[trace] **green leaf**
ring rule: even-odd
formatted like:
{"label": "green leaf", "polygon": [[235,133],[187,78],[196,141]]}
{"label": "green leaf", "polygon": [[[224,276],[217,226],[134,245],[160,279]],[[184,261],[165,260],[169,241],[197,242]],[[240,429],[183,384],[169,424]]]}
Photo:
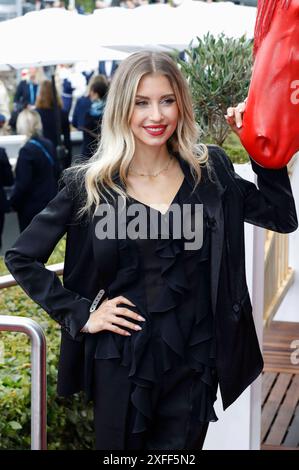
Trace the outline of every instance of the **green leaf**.
{"label": "green leaf", "polygon": [[18,422],[14,421],[11,421],[8,423],[13,430],[18,430],[22,429],[22,427]]}

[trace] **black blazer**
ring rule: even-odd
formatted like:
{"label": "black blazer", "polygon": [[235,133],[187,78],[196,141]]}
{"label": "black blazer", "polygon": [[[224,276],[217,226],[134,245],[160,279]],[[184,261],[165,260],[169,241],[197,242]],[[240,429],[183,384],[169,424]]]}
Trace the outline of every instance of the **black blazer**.
{"label": "black blazer", "polygon": [[59,169],[55,149],[51,141],[39,136],[33,136],[33,138],[44,147],[52,158],[54,165],[52,165],[43,150],[29,141],[20,149],[16,167],[16,178],[10,201],[13,208],[18,212],[26,214],[28,218],[32,217],[45,208],[47,204],[57,193],[58,186],[57,183]]}
{"label": "black blazer", "polygon": [[[208,177],[204,168],[200,200],[204,204],[212,223],[211,246],[211,286],[212,306],[215,317],[217,348],[217,367],[223,404],[226,409],[262,371],[263,362],[255,330],[245,274],[244,233],[244,221],[279,232],[287,233],[296,230],[298,225],[295,206],[286,167],[280,170],[265,169],[252,162],[253,170],[258,174],[258,187],[235,174],[233,167],[223,150],[215,146],[209,146],[213,182]],[[92,362],[97,335],[79,333],[89,316],[89,309],[100,288],[105,290],[115,277],[118,261],[118,240],[98,240],[95,236],[95,224],[99,221],[99,217],[79,223],[74,220],[77,197],[71,186],[67,181],[62,190],[32,222],[6,254],[5,261],[8,268],[25,292],[62,325],[62,340],[58,376],[58,394],[67,395],[83,389],[89,393],[92,376]],[[44,266],[58,241],[67,231],[67,237],[63,287],[55,273],[45,270]],[[183,171],[192,189],[193,181],[189,166],[178,156]]]}
{"label": "black blazer", "polygon": [[[55,112],[53,108],[49,109],[45,109],[37,108],[36,110],[40,115],[42,122],[43,129],[43,133],[44,137],[52,142],[56,148],[58,144],[58,139],[56,125],[56,121]],[[68,115],[66,111],[60,109],[61,131],[64,138],[64,144],[68,152],[68,165],[70,164],[71,160],[72,147],[70,133],[70,125]]]}
{"label": "black blazer", "polygon": [[14,103],[19,103],[23,105],[23,107],[25,107],[29,104],[34,105],[35,103],[37,94],[38,86],[37,84],[33,83],[33,97],[31,97],[30,92],[30,86],[29,82],[26,81],[28,80],[23,80],[21,81],[20,81],[17,87],[14,99]]}

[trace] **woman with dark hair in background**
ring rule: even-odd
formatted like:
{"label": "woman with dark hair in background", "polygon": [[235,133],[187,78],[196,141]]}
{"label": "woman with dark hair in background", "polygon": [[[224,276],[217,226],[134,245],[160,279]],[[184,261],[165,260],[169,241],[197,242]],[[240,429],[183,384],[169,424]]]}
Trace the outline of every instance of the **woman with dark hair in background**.
{"label": "woman with dark hair in background", "polygon": [[2,234],[4,225],[5,213],[9,211],[9,203],[5,192],[4,187],[13,185],[14,181],[14,178],[11,166],[8,159],[5,149],[0,147],[0,250],[2,246]]}
{"label": "woman with dark hair in background", "polygon": [[[56,148],[58,144],[58,129],[55,109],[54,108],[54,100],[52,84],[49,80],[46,80],[41,83],[36,101],[36,109],[41,117],[42,125],[42,129],[44,137],[50,140]],[[66,167],[70,166],[72,155],[69,120],[67,112],[62,109],[62,103],[61,98],[57,95],[58,112],[60,120],[61,130],[64,140],[64,145],[67,151]]]}

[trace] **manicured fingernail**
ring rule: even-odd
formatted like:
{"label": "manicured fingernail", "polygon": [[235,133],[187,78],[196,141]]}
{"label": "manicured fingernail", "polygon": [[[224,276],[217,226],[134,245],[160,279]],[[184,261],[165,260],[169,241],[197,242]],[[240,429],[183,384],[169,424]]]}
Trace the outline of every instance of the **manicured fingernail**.
{"label": "manicured fingernail", "polygon": [[127,332],[126,333],[127,336],[131,336],[131,333]]}
{"label": "manicured fingernail", "polygon": [[137,329],[139,332],[142,328],[138,325],[137,325],[134,327],[136,331]]}
{"label": "manicured fingernail", "polygon": [[237,126],[239,128],[243,127],[242,126],[242,124],[238,123]]}
{"label": "manicured fingernail", "polygon": [[138,316],[138,320],[142,321],[146,321],[146,319],[144,317],[140,316]]}

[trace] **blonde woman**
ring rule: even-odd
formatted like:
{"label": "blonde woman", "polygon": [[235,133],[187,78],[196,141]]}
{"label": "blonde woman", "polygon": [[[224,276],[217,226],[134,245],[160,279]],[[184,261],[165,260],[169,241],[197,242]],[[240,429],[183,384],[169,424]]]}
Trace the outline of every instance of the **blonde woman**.
{"label": "blonde woman", "polygon": [[[64,186],[43,212],[38,215],[5,257],[8,268],[24,290],[62,326],[62,343],[58,376],[58,394],[69,395],[83,389],[94,404],[96,449],[143,449],[158,450],[202,448],[209,422],[217,420],[213,405],[219,383],[224,408],[228,407],[262,371],[263,362],[256,335],[245,276],[243,221],[281,232],[291,232],[297,228],[297,217],[286,168],[276,171],[263,169],[251,161],[258,178],[259,188],[236,175],[228,157],[219,147],[201,145],[187,82],[173,60],[165,53],[139,52],[132,55],[120,64],[111,82],[103,119],[101,140],[97,152],[87,164],[71,167],[64,175]],[[67,232],[67,243],[63,284],[43,266],[59,240]],[[228,121],[233,129],[241,125],[245,103],[228,109]]]}
{"label": "blonde woman", "polygon": [[57,183],[58,175],[58,167],[55,149],[51,141],[42,137],[42,125],[40,117],[36,111],[26,108],[19,115],[17,119],[17,133],[26,136],[26,142],[20,150],[15,171],[15,183],[10,202],[13,209],[17,211],[20,231],[23,231],[29,224],[34,216],[40,212],[57,193],[58,187]]}

